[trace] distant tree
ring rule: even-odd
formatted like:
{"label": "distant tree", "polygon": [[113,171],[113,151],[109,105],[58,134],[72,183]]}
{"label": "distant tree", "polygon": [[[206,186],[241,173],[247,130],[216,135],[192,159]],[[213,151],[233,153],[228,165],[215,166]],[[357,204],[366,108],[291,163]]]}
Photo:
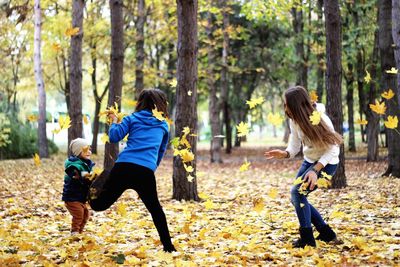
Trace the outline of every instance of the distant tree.
{"label": "distant tree", "polygon": [[146,19],[146,15],[145,0],[138,0],[137,19],[135,24],[136,26],[136,53],[135,76],[135,89],[136,99],[144,88],[144,75],[143,71],[145,54],[144,49],[144,43],[145,39],[144,34],[144,26]]}

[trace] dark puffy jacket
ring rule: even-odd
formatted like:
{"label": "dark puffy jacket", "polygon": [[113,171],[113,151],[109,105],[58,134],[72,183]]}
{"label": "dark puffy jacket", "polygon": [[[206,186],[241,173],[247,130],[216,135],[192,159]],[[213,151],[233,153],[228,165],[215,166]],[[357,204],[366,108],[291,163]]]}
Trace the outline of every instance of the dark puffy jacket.
{"label": "dark puffy jacket", "polygon": [[[89,188],[90,182],[85,179],[81,174],[83,172],[91,172],[94,165],[92,161],[88,160],[84,160],[77,157],[69,157],[65,162],[65,169],[64,184],[63,191],[62,200],[70,202],[73,201],[78,201],[84,203],[86,202]],[[78,179],[71,177],[75,175],[75,171],[77,171],[79,175]]]}

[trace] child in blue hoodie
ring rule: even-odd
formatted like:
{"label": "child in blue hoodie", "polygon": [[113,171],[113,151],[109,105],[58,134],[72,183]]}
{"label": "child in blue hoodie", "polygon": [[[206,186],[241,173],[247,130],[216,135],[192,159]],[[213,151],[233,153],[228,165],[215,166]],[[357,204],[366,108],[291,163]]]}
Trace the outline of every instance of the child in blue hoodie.
{"label": "child in blue hoodie", "polygon": [[86,174],[90,174],[94,165],[90,158],[91,154],[90,146],[87,140],[80,138],[78,138],[71,141],[70,146],[71,155],[65,162],[65,172],[62,199],[65,203],[65,205],[72,217],[71,234],[83,233],[82,232],[89,218],[89,211],[86,204],[90,184],[89,180],[85,178]]}
{"label": "child in blue hoodie", "polygon": [[158,89],[151,89],[147,90],[143,90],[139,96],[135,112],[128,116],[124,117],[121,123],[117,123],[117,118],[112,114],[108,115],[114,120],[109,130],[109,138],[111,143],[116,143],[123,139],[129,133],[126,147],[119,155],[113,168],[111,169],[109,177],[104,186],[102,191],[95,200],[91,201],[91,206],[94,210],[99,211],[109,208],[122,194],[126,189],[134,189],[137,193],[150,213],[156,227],[165,251],[168,252],[176,251],[172,243],[165,215],[159,202],[157,194],[156,181],[154,173],[160,163],[166,149],[169,137],[169,131],[168,126],[165,120],[162,121],[153,116],[152,111],[155,107],[159,111],[163,112],[164,116],[168,116],[167,103],[167,99],[165,93]]}

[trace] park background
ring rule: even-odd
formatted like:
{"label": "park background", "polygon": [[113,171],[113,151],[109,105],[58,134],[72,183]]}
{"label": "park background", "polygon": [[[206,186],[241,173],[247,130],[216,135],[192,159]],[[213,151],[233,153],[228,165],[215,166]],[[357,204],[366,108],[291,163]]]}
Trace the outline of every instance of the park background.
{"label": "park background", "polygon": [[[0,266],[110,266],[114,265],[181,266],[315,266],[397,266],[400,261],[400,203],[400,135],[398,126],[400,86],[400,2],[395,0],[330,1],[316,0],[208,0],[178,1],[166,0],[104,1],[2,0],[0,20],[0,218]],[[158,191],[178,253],[166,254],[160,251],[160,243],[150,217],[134,191],[127,191],[109,211],[93,214],[86,233],[76,239],[69,236],[70,217],[62,203],[63,163],[67,156],[67,143],[77,137],[85,137],[91,142],[98,171],[111,167],[124,144],[112,145],[107,142],[108,123],[101,113],[111,109],[120,116],[134,112],[136,98],[143,88],[159,88],[168,95],[171,135],[171,146],[157,172]],[[318,248],[293,249],[290,244],[298,232],[298,222],[289,200],[289,191],[301,162],[301,156],[286,161],[266,160],[262,154],[271,147],[285,148],[289,132],[283,110],[282,98],[284,90],[293,85],[305,86],[314,100],[324,104],[336,130],[346,138],[341,150],[341,164],[328,189],[321,188],[310,196],[310,201],[320,208],[323,216],[338,232],[341,244],[318,243]]]}

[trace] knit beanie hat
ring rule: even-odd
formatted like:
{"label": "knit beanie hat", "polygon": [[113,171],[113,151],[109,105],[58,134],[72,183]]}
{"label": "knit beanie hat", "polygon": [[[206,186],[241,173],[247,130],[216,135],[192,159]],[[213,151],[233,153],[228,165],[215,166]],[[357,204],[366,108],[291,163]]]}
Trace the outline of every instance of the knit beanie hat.
{"label": "knit beanie hat", "polygon": [[89,144],[87,140],[82,138],[77,138],[73,140],[72,140],[70,144],[70,149],[73,155],[75,156],[79,156],[81,152],[82,152],[84,147],[89,146]]}

